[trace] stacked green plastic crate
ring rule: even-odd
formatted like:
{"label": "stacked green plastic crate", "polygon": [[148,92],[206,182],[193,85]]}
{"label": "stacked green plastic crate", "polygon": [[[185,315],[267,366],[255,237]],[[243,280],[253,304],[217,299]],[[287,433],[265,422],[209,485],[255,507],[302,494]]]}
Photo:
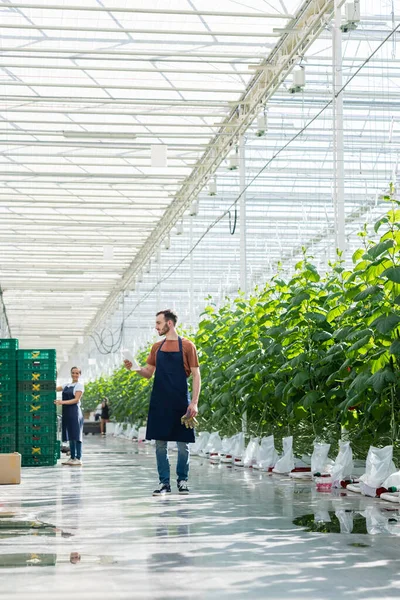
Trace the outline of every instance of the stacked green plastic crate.
{"label": "stacked green plastic crate", "polygon": [[0,339],[0,453],[11,453],[16,451],[17,423],[17,379],[16,360],[18,345],[18,339]]}
{"label": "stacked green plastic crate", "polygon": [[57,440],[57,416],[55,403],[56,397],[56,350],[17,350],[17,365],[18,387],[17,402],[18,424],[18,451],[22,457],[22,466],[50,466],[55,464],[60,455],[60,446]]}

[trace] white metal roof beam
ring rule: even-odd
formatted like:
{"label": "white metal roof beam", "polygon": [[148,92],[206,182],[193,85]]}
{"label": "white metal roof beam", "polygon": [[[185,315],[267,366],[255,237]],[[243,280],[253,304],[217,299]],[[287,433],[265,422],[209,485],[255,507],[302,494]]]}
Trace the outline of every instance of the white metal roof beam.
{"label": "white metal roof beam", "polygon": [[[298,57],[303,56],[314,40],[319,36],[326,26],[327,18],[331,18],[335,4],[334,0],[305,0],[288,27],[288,32],[284,34],[263,64],[270,65],[271,68],[255,75],[247,87],[241,98],[241,109],[233,108],[225,122],[238,124],[239,133],[244,133],[254,119],[263,103],[272,96],[293,68]],[[199,194],[231,149],[237,137],[230,128],[231,135],[216,136],[209,144],[203,156],[177,194],[176,198],[142,248],[116,287],[110,295],[88,327],[86,332],[91,332],[106,316],[116,303],[121,290],[129,286],[138,271],[150,258],[154,248],[161,242],[171,228],[189,205],[193,198]],[[226,133],[227,130],[221,127],[220,133]],[[339,7],[345,1],[340,0]]]}
{"label": "white metal roof beam", "polygon": [[282,19],[292,19],[293,16],[286,12],[282,12],[278,11],[269,13],[259,11],[249,12],[214,11],[196,10],[140,8],[96,6],[47,4],[13,3],[8,4],[0,5],[0,9],[42,9],[46,11],[51,10],[71,11],[88,12],[124,13],[143,14],[175,15],[202,16],[209,16],[241,18]]}
{"label": "white metal roof beam", "polygon": [[[164,59],[168,62],[174,62],[173,57],[178,57],[187,59],[192,58],[213,58],[212,63],[217,62],[227,62],[220,59],[226,58],[234,62],[232,63],[253,61],[258,57],[253,54],[243,54],[239,52],[224,53],[219,51],[213,52],[200,52],[193,50],[187,50],[181,51],[172,47],[170,51],[123,50],[105,49],[79,50],[75,49],[41,48],[36,48],[24,46],[20,48],[13,46],[10,47],[0,46],[0,54],[8,52],[36,54],[55,54],[56,56],[66,54],[70,55],[66,59],[78,59],[84,57],[84,60],[89,60],[86,56],[91,56],[98,55],[102,58],[106,55],[113,59],[117,56],[142,57],[151,57],[159,62]],[[92,60],[101,60],[96,58],[92,58]]]}
{"label": "white metal roof beam", "polygon": [[[43,87],[60,88],[73,89],[71,88],[105,90],[111,89],[155,91],[182,92],[221,93],[236,94],[240,94],[242,90],[240,89],[232,89],[220,88],[208,90],[203,87],[197,88],[179,86],[176,90],[170,86],[136,86],[120,85],[106,84],[100,85],[77,83],[62,83],[62,84],[50,82],[32,81],[34,82],[26,81],[6,81],[2,80],[2,86],[19,87]],[[107,100],[106,96],[103,100]]]}
{"label": "white metal roof beam", "polygon": [[[190,106],[203,107],[207,109],[214,107],[221,108],[232,104],[232,102],[225,100],[176,100],[172,99],[162,100],[155,100],[146,98],[139,100],[135,100],[120,98],[107,99],[106,97],[97,98],[91,97],[87,98],[83,98],[52,96],[28,96],[18,95],[14,96],[0,95],[0,102],[15,102],[40,103],[44,102],[59,103],[78,103],[82,105],[96,103],[104,106],[111,105],[144,105],[148,106],[151,102],[151,106],[169,106],[173,107],[182,106]],[[169,91],[173,91],[170,87]],[[237,100],[236,104],[240,103]]]}
{"label": "white metal roof beam", "polygon": [[[0,30],[16,29],[19,31],[66,31],[96,33],[116,33],[121,34],[144,35],[181,36],[234,37],[239,38],[243,37],[248,38],[279,38],[281,34],[272,32],[260,32],[260,33],[245,31],[209,31],[205,29],[196,31],[197,30],[148,29],[142,29],[103,27],[100,24],[95,27],[83,27],[63,25],[34,25],[22,24],[0,23]],[[259,46],[259,42],[253,44]],[[165,39],[161,41],[165,44]],[[144,42],[148,43],[147,38]],[[136,43],[141,40],[135,40]],[[177,43],[176,39],[173,43]]]}
{"label": "white metal roof beam", "polygon": [[[167,73],[188,74],[193,75],[193,69],[180,69],[182,68],[169,69],[161,68],[154,64],[154,68],[116,67],[115,65],[93,66],[87,65],[83,66],[75,65],[50,65],[41,63],[37,64],[31,64],[11,63],[7,62],[4,64],[0,64],[0,68],[35,68],[43,70],[54,70],[81,71],[98,71],[105,72],[107,71],[115,73],[121,72],[144,73]],[[237,76],[244,75],[250,76],[249,70],[240,71],[231,69],[232,70],[201,69],[195,74],[210,74],[218,76],[223,75]],[[1,60],[8,57],[0,57]],[[205,64],[203,63],[195,63],[198,64]],[[54,60],[59,60],[55,58]]]}

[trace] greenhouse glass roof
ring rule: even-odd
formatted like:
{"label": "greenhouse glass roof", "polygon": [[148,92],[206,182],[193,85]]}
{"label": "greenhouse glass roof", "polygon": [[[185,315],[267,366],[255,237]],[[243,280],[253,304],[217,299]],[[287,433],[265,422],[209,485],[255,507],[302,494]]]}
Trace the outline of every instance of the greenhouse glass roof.
{"label": "greenhouse glass roof", "polygon": [[[138,346],[150,338],[154,312],[158,307],[175,306],[185,325],[195,324],[209,294],[217,303],[240,288],[240,206],[244,163],[247,245],[246,285],[249,290],[274,275],[279,261],[289,270],[306,246],[320,268],[335,257],[335,228],[333,200],[333,94],[332,39],[334,2],[316,0],[246,1],[221,0],[217,5],[207,0],[154,2],[120,0],[101,2],[85,0],[78,5],[72,2],[4,2],[0,4],[0,284],[10,330],[3,319],[3,333],[18,337],[22,346],[57,347],[60,363],[75,355],[83,361],[97,355],[99,361],[92,374],[119,361],[120,345]],[[344,185],[348,257],[357,240],[355,235],[362,223],[381,211],[381,195],[390,181],[397,178],[400,111],[399,94],[400,56],[395,29],[400,23],[400,2],[361,1],[361,18],[355,29],[343,33]],[[293,93],[293,70],[304,71],[305,85]],[[260,130],[260,115],[264,117],[265,133]]]}

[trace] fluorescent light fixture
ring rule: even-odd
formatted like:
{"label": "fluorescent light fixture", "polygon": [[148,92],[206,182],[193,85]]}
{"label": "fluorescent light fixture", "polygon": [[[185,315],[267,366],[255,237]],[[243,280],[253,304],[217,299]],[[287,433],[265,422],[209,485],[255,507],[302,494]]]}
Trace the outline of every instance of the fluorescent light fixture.
{"label": "fluorescent light fixture", "polygon": [[151,167],[160,168],[167,168],[167,145],[163,144],[158,144],[156,145],[151,145]]}
{"label": "fluorescent light fixture", "polygon": [[79,270],[70,270],[72,269],[64,270],[59,270],[55,269],[53,270],[45,270],[46,274],[51,275],[83,275],[85,271]]}
{"label": "fluorescent light fixture", "polygon": [[97,138],[118,139],[135,139],[137,136],[133,133],[123,133],[101,132],[89,132],[81,131],[83,132],[73,131],[63,131],[62,133],[64,138],[92,138],[99,139]]}
{"label": "fluorescent light fixture", "polygon": [[114,256],[114,247],[111,245],[107,245],[103,246],[103,258],[106,260],[113,260]]}

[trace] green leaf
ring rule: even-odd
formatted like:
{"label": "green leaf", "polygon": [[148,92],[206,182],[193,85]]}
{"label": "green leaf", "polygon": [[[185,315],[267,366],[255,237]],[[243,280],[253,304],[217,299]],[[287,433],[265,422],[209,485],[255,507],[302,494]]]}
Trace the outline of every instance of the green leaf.
{"label": "green leaf", "polygon": [[386,317],[386,315],[376,318],[371,324],[371,327],[374,327],[377,331],[383,335],[385,335],[396,329],[400,321],[400,316],[394,313],[389,313]]}
{"label": "green leaf", "polygon": [[384,252],[395,245],[393,240],[389,239],[372,246],[368,251],[368,255],[372,257],[374,260]]}
{"label": "green leaf", "polygon": [[400,340],[398,339],[391,344],[389,352],[394,355],[400,357]]}
{"label": "green leaf", "polygon": [[323,331],[321,331],[316,333],[312,336],[312,340],[322,342],[332,339],[332,334],[328,333],[330,332]]}
{"label": "green leaf", "polygon": [[265,334],[271,337],[275,337],[284,332],[285,331],[285,327],[281,325],[277,326],[266,329]]}
{"label": "green leaf", "polygon": [[296,374],[296,375],[291,382],[294,387],[299,388],[303,386],[309,379],[309,373],[305,371],[300,371],[300,372]]}
{"label": "green leaf", "polygon": [[387,216],[384,216],[375,223],[374,228],[375,232],[377,233],[381,225],[385,223],[388,223],[389,220]]}
{"label": "green leaf", "polygon": [[346,340],[350,333],[354,331],[354,327],[352,326],[346,326],[341,328],[340,328],[335,332],[334,332],[333,336],[336,340],[341,341]]}
{"label": "green leaf", "polygon": [[366,372],[360,372],[356,377],[351,384],[349,388],[349,390],[350,390],[354,389],[358,394],[368,388],[368,382],[370,378],[370,374]]}
{"label": "green leaf", "polygon": [[358,294],[354,297],[354,300],[358,302],[364,300],[369,296],[382,292],[381,288],[377,285],[373,285],[375,286],[370,286]]}
{"label": "green leaf", "polygon": [[339,305],[335,307],[329,311],[327,315],[326,320],[330,323],[343,314],[343,313],[346,309],[346,305],[342,304],[337,304]]}
{"label": "green leaf", "polygon": [[400,267],[390,267],[383,272],[382,275],[391,281],[395,282],[396,283],[400,283]]}
{"label": "green leaf", "polygon": [[372,386],[375,391],[380,394],[390,383],[396,383],[396,378],[393,372],[388,369],[385,369],[377,372],[369,378],[368,383]]}
{"label": "green leaf", "polygon": [[308,280],[314,282],[318,282],[320,281],[320,277],[318,273],[314,270],[306,269],[304,272],[304,277]]}
{"label": "green leaf", "polygon": [[349,340],[347,341],[356,341],[368,335],[370,336],[374,333],[371,329],[367,328],[362,328],[364,329],[354,331],[348,335],[347,339]]}
{"label": "green leaf", "polygon": [[362,338],[352,345],[348,350],[349,353],[356,351],[365,346],[365,345],[369,343],[371,336],[371,334],[368,334],[368,335]]}
{"label": "green leaf", "polygon": [[304,313],[304,315],[306,318],[311,320],[317,323],[322,323],[326,321],[326,316],[327,315],[316,312],[308,312]]}
{"label": "green leaf", "polygon": [[359,249],[355,251],[352,257],[353,262],[356,263],[364,254],[364,249]]}
{"label": "green leaf", "polygon": [[310,299],[310,295],[306,292],[302,292],[304,291],[297,293],[293,298],[291,302],[291,305],[294,306],[299,306],[299,305],[306,300]]}
{"label": "green leaf", "polygon": [[305,408],[309,408],[310,407],[317,402],[318,402],[321,397],[321,396],[320,392],[316,391],[311,391],[306,394],[300,402]]}

